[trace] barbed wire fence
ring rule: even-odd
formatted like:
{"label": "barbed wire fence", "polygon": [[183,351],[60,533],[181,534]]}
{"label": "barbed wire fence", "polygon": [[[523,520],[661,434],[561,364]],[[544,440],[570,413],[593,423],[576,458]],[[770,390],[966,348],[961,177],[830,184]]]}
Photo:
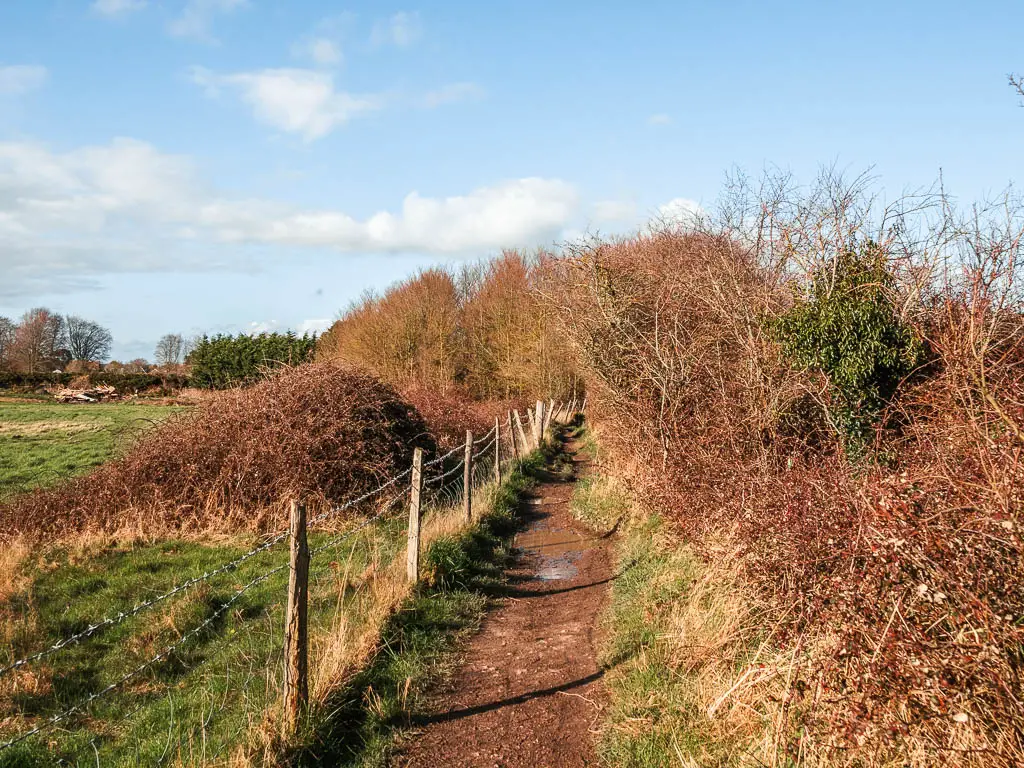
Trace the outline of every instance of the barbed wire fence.
{"label": "barbed wire fence", "polygon": [[[136,603],[132,608],[107,615],[33,653],[0,666],[0,682],[8,676],[93,639],[119,625],[220,576],[238,571],[242,566],[262,554],[269,553],[287,539],[290,543],[290,561],[262,570],[220,603],[208,616],[157,653],[62,710],[44,718],[0,744],[0,762],[7,750],[58,727],[167,659],[218,621],[248,593],[284,571],[289,571],[289,604],[285,619],[285,709],[285,733],[294,729],[308,702],[308,636],[304,628],[299,639],[288,630],[297,622],[296,614],[306,614],[311,558],[336,548],[377,523],[397,518],[405,499],[409,496],[410,532],[415,528],[416,536],[409,538],[409,547],[419,549],[419,522],[424,504],[454,505],[472,495],[474,490],[501,478],[501,465],[509,465],[540,448],[547,430],[554,420],[569,421],[580,409],[575,401],[557,406],[539,401],[531,421],[538,426],[525,443],[512,427],[512,412],[503,431],[499,419],[488,432],[476,439],[468,432],[466,446],[461,445],[423,462],[421,449],[415,450],[413,466],[392,476],[374,488],[307,519],[303,502],[293,501],[292,526],[263,538],[260,543],[229,561],[193,577],[157,595]],[[306,534],[309,528],[346,512],[362,509],[401,483],[399,490],[376,503],[376,509],[351,527],[309,547]],[[318,561],[313,576],[323,573],[332,563]],[[290,679],[288,669],[302,669],[302,679]],[[296,510],[301,510],[301,530],[296,530]],[[418,569],[408,575],[413,582],[419,579]],[[460,451],[464,455],[452,461]]]}

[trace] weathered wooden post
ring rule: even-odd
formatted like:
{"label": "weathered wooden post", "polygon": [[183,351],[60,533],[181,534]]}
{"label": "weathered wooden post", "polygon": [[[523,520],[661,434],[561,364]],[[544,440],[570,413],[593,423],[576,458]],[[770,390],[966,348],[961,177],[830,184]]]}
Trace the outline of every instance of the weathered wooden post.
{"label": "weathered wooden post", "polygon": [[409,582],[414,584],[418,581],[419,569],[420,532],[423,450],[417,447],[414,452],[412,471],[410,508],[407,547],[407,574]]}
{"label": "weathered wooden post", "polygon": [[512,410],[508,410],[507,423],[512,460],[518,460],[520,457],[520,451],[517,443],[513,421]]}
{"label": "weathered wooden post", "polygon": [[524,455],[530,451],[530,447],[518,409],[513,409],[513,415],[516,423],[516,427],[519,435]]}
{"label": "weathered wooden post", "polygon": [[544,437],[545,411],[544,402],[539,399],[536,403],[536,414],[534,419],[535,429],[536,446],[539,450]]}
{"label": "weathered wooden post", "polygon": [[551,399],[545,410],[545,416],[546,420],[545,427],[545,431],[553,422],[553,418],[555,414],[555,400]]}
{"label": "weathered wooden post", "polygon": [[290,512],[290,565],[284,640],[284,658],[285,662],[283,731],[286,738],[294,733],[308,704],[308,581],[310,557],[306,531],[306,508],[304,503],[292,500]]}
{"label": "weathered wooden post", "polygon": [[494,462],[494,476],[496,484],[501,485],[501,439],[500,422],[499,417],[495,416],[495,439]]}
{"label": "weathered wooden post", "polygon": [[467,430],[466,433],[464,455],[464,486],[463,501],[466,523],[472,522],[472,471],[473,449],[473,434],[471,430]]}

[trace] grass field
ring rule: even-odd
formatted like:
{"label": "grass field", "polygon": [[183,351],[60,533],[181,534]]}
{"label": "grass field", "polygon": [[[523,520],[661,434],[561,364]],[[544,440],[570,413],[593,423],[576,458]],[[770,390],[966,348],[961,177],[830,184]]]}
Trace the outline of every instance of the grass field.
{"label": "grass field", "polygon": [[0,400],[0,500],[7,496],[36,487],[51,485],[65,478],[86,472],[114,456],[119,449],[141,432],[182,409],[174,407],[120,403],[74,405]]}

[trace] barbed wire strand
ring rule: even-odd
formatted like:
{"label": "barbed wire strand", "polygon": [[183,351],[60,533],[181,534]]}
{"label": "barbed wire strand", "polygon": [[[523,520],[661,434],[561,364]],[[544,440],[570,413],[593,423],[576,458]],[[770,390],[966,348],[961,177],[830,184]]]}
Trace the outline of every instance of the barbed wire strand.
{"label": "barbed wire strand", "polygon": [[[162,594],[138,604],[132,608],[107,617],[79,632],[65,638],[45,649],[0,668],[0,677],[16,669],[47,657],[92,636],[101,630],[118,624],[137,615],[143,611],[212,578],[235,568],[255,556],[269,549],[290,535],[287,529],[272,536],[269,540],[227,563],[211,571],[205,572],[185,582]],[[309,522],[316,522],[329,516],[353,507],[394,484],[412,472],[410,468],[376,488],[344,504],[330,509]]]}
{"label": "barbed wire strand", "polygon": [[136,605],[132,609],[114,614],[83,630],[61,640],[50,647],[0,668],[0,677],[20,667],[47,657],[63,649],[89,637],[102,629],[118,624],[161,602],[170,598],[200,583],[237,567],[246,561],[265,551],[288,536],[289,530],[276,535],[266,542],[224,565],[195,577],[175,587],[169,591]]}
{"label": "barbed wire strand", "polygon": [[496,427],[492,427],[489,431],[478,439],[474,441],[474,445],[478,445],[484,441],[490,438],[495,431]]}
{"label": "barbed wire strand", "polygon": [[464,445],[458,445],[443,455],[424,463],[423,467],[430,467],[442,462],[443,461],[464,448]]}
{"label": "barbed wire strand", "polygon": [[81,700],[76,704],[26,732],[0,745],[0,753],[31,737],[51,728],[89,705],[94,701],[115,690],[159,661],[167,657],[187,641],[209,626],[244,594],[250,589],[265,581],[274,575],[290,567],[290,563],[285,563],[258,576],[242,587],[207,619],[152,658],[127,673],[113,683]]}

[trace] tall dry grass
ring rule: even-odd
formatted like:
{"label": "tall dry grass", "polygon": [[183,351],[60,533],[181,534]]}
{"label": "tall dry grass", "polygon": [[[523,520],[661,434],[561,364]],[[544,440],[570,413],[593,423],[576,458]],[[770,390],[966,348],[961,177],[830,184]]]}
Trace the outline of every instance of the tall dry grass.
{"label": "tall dry grass", "polygon": [[[962,218],[942,196],[919,195],[879,210],[866,179],[848,181],[828,172],[810,189],[795,188],[787,178],[768,178],[758,189],[739,179],[715,213],[614,241],[591,240],[573,245],[565,259],[550,266],[544,297],[562,322],[587,383],[591,418],[602,427],[615,466],[636,468],[627,479],[645,504],[671,515],[677,531],[696,545],[713,573],[728,559],[739,564],[758,623],[744,623],[745,642],[759,646],[783,688],[766,695],[779,698],[759,742],[772,744],[770,764],[1011,766],[1024,762],[1024,693],[1021,682],[1024,606],[1020,453],[1024,443],[1024,368],[1019,348],[1024,321],[1019,258],[1023,219],[1012,201]],[[899,318],[910,325],[932,352],[928,369],[905,381],[879,424],[869,455],[851,460],[829,414],[835,404],[826,376],[788,364],[768,332],[768,322],[786,311],[814,275],[828,274],[846,248],[869,240],[878,244],[895,279],[889,298]]]}

